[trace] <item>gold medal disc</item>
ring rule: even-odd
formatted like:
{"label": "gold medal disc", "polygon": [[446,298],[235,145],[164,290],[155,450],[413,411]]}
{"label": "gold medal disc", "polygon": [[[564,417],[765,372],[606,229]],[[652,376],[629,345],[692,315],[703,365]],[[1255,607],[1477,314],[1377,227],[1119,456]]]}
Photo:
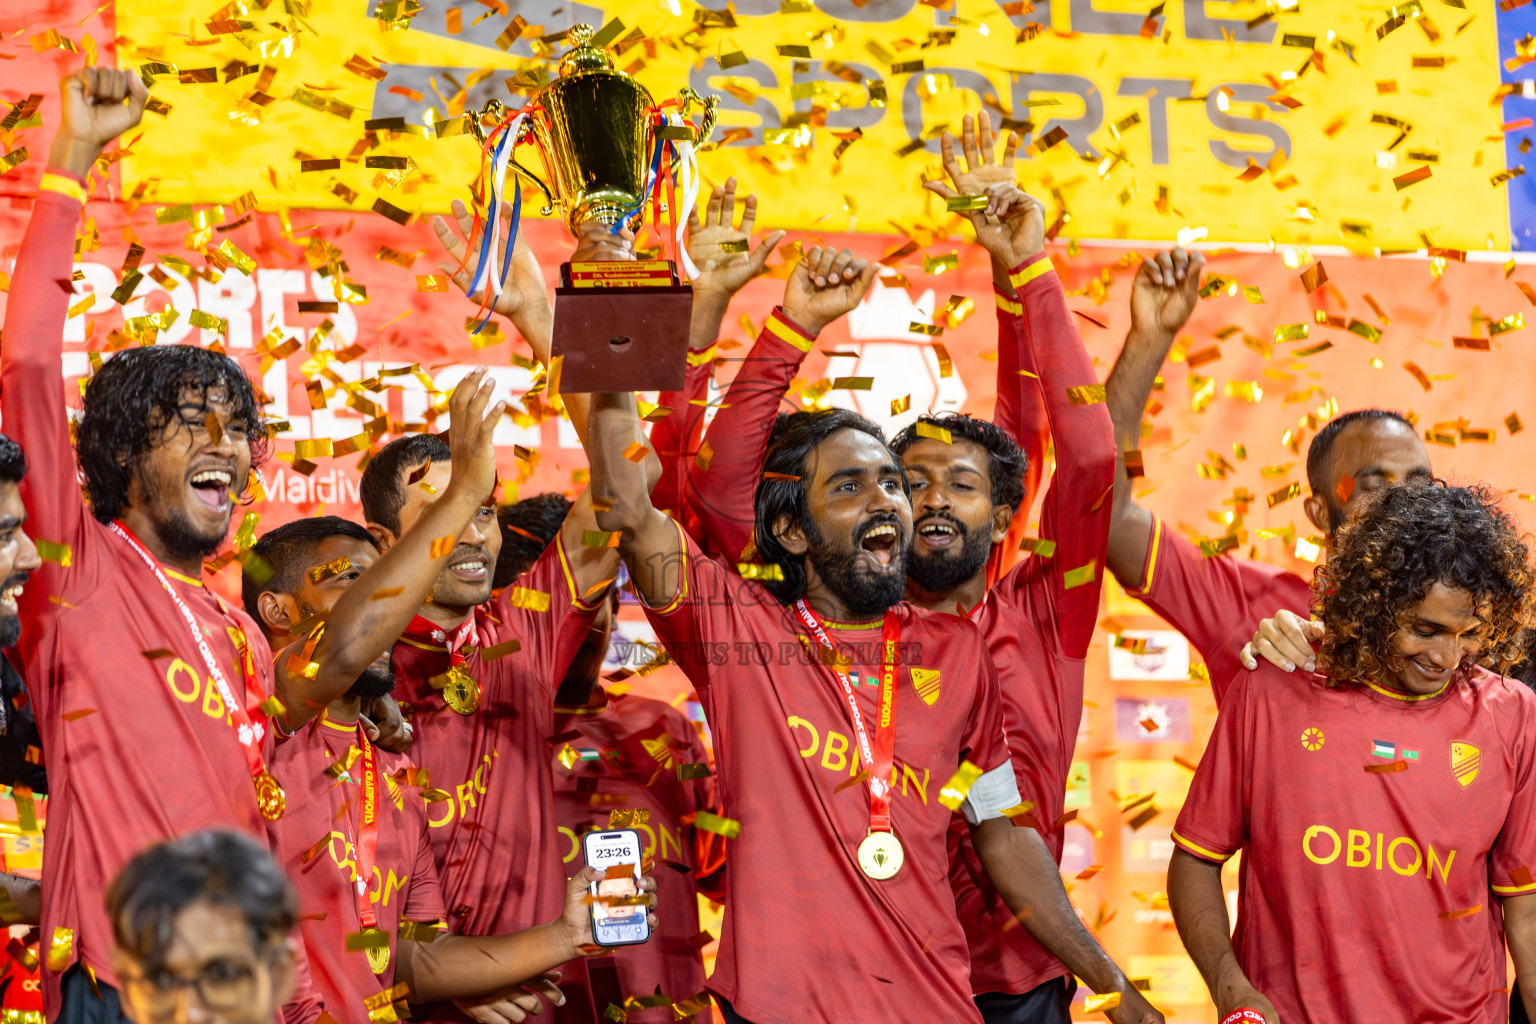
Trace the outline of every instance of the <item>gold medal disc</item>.
{"label": "gold medal disc", "polygon": [[861,842],[857,851],[857,857],[860,868],[868,877],[878,880],[890,879],[899,872],[904,862],[904,850],[900,841],[891,832],[872,831]]}
{"label": "gold medal disc", "polygon": [[260,812],[266,820],[275,821],[281,817],[285,808],[285,795],[278,781],[269,773],[264,770],[252,776]]}
{"label": "gold medal disc", "polygon": [[479,685],[462,667],[457,667],[449,673],[450,678],[442,690],[444,700],[451,709],[462,716],[474,713],[480,705],[481,691]]}
{"label": "gold medal disc", "polygon": [[373,973],[377,975],[383,975],[390,964],[391,952],[388,935],[376,929],[366,929],[363,934],[368,943],[364,948],[368,963]]}

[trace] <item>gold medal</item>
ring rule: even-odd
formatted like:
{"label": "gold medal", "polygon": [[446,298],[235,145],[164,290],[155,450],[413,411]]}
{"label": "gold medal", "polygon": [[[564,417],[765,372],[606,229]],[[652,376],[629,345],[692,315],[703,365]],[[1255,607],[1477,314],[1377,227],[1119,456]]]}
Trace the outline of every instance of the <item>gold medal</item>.
{"label": "gold medal", "polygon": [[364,949],[370,968],[375,975],[383,975],[390,964],[391,952],[388,935],[377,929],[365,929],[363,935],[365,944]]}
{"label": "gold medal", "polygon": [[478,709],[480,703],[481,691],[477,682],[461,666],[455,666],[448,674],[448,680],[442,690],[444,700],[451,709],[461,715],[470,715]]}
{"label": "gold medal", "polygon": [[285,795],[279,783],[269,772],[262,770],[253,776],[254,784],[260,812],[267,821],[276,821],[281,817],[285,808]]}
{"label": "gold medal", "polygon": [[884,831],[871,831],[859,845],[857,855],[860,868],[868,877],[878,880],[890,879],[898,873],[904,862],[904,849],[893,833]]}

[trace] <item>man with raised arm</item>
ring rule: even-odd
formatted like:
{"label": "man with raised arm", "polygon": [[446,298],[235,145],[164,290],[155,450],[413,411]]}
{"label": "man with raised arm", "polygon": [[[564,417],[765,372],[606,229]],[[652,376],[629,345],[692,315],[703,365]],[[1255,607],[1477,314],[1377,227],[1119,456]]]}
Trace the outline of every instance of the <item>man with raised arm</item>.
{"label": "man with raised arm", "polygon": [[[706,558],[678,525],[652,505],[644,475],[623,454],[635,429],[632,395],[597,395],[588,445],[601,527],[614,533],[657,634],[696,686],[713,728],[727,835],[726,930],[710,986],[730,1022],[978,1020],[968,981],[969,957],[949,886],[946,840],[952,809],[963,810],[992,881],[1027,928],[1052,940],[1072,968],[1096,989],[1120,996],[1112,1020],[1160,1021],[1080,924],[1067,900],[1049,852],[1033,829],[1016,828],[1006,815],[1023,813],[1003,733],[1003,715],[991,659],[975,626],[901,602],[913,520],[903,472],[876,425],[846,410],[797,417],[769,451],[755,504],[763,583],[744,581],[726,565]],[[825,324],[851,306],[845,288],[816,290],[808,312]]]}
{"label": "man with raised arm", "polygon": [[[234,505],[267,444],[255,393],[241,366],[223,354],[181,344],[131,348],[109,359],[87,384],[73,453],[63,391],[62,334],[69,303],[75,229],[85,197],[84,177],[107,143],[139,122],[148,96],[135,72],[92,67],[64,79],[63,118],[13,277],[0,362],[0,404],[7,430],[29,450],[33,465],[20,490],[49,558],[18,603],[24,628],[19,652],[48,759],[51,803],[43,875],[44,995],[49,1014],[75,1020],[118,1019],[111,933],[100,899],[107,881],[139,848],[175,835],[211,826],[240,829],[270,843],[269,828],[285,809],[284,793],[269,771],[275,725],[297,726],[341,694],[390,639],[385,605],[333,619],[311,653],[315,672],[273,674],[270,649],[252,622],[203,586],[201,563],[225,542]],[[302,957],[297,972],[303,1020],[320,1014]],[[84,473],[88,504],[76,474]]]}
{"label": "man with raised arm", "polygon": [[[1260,623],[1282,609],[1305,616],[1312,592],[1307,581],[1276,566],[1230,555],[1204,558],[1197,546],[1168,528],[1162,519],[1133,499],[1131,478],[1122,464],[1117,473],[1107,566],[1124,588],[1190,639],[1205,661],[1218,704],[1235,677],[1253,662],[1241,653]],[[1306,468],[1310,493],[1303,502],[1306,516],[1331,545],[1334,532],[1349,517],[1356,500],[1395,483],[1426,483],[1433,478],[1428,455],[1411,422],[1397,413],[1374,408],[1345,412],[1322,426],[1309,445]],[[1157,376],[1177,333],[1195,309],[1202,257],[1177,249],[1144,263],[1137,272],[1131,299],[1132,327],[1106,383],[1106,397],[1121,455],[1139,457],[1142,417]]]}

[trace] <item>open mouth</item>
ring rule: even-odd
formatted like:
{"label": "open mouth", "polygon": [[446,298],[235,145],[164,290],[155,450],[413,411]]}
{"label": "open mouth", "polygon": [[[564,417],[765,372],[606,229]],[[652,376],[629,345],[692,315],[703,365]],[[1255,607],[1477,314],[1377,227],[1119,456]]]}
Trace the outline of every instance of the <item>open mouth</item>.
{"label": "open mouth", "polygon": [[190,483],[192,490],[204,507],[212,511],[221,512],[227,511],[231,504],[232,473],[226,470],[211,469],[198,472],[191,477]]}
{"label": "open mouth", "polygon": [[1409,658],[1408,662],[1420,677],[1432,682],[1443,682],[1450,674],[1452,670],[1448,668],[1439,668],[1432,665],[1427,665],[1415,659]]}
{"label": "open mouth", "polygon": [[874,526],[865,531],[858,546],[874,570],[882,575],[895,571],[897,561],[900,533],[896,525],[891,523],[884,523]]}
{"label": "open mouth", "polygon": [[24,588],[24,581],[18,581],[0,591],[0,609],[13,614],[17,613],[17,601],[23,592]]}
{"label": "open mouth", "polygon": [[483,582],[489,576],[489,564],[483,552],[467,554],[452,562],[447,567],[448,571],[457,579],[467,582]]}
{"label": "open mouth", "polygon": [[925,547],[933,549],[946,549],[963,540],[962,530],[955,522],[936,516],[922,521],[916,525],[915,531],[918,542]]}

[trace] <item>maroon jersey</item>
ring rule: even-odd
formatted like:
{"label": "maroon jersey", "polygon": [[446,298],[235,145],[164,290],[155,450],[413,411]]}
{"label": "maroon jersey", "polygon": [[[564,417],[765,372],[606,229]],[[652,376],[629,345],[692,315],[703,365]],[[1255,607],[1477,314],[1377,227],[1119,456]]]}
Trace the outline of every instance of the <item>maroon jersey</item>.
{"label": "maroon jersey", "polygon": [[[587,1001],[600,1015],[610,1003],[622,1008],[627,997],[651,997],[659,990],[674,1002],[699,993],[706,984],[700,950],[696,876],[707,869],[699,848],[699,833],[692,824],[698,811],[714,809],[712,777],[692,777],[710,770],[704,744],[687,717],[667,703],[634,694],[615,695],[596,691],[601,704],[579,708],[556,708],[556,735],[580,734],[558,743],[552,763],[561,848],[567,874],[583,865],[582,836],[589,831],[607,829],[611,811],[622,808],[648,811],[648,821],[632,825],[641,835],[644,855],[653,859],[658,889],[659,924],[645,944],[617,948],[611,956],[562,966],[561,988],[567,995],[567,1007],[558,1008],[555,1020],[578,1024],[578,1017],[564,1012]],[[674,1020],[669,1006],[633,1009],[626,1018],[633,1024],[657,1024]]]}
{"label": "maroon jersey", "polygon": [[1171,837],[1181,850],[1220,863],[1242,849],[1239,907],[1234,944],[1241,968],[1287,1023],[1388,1020],[1501,1022],[1507,1018],[1507,984],[1498,897],[1536,892],[1530,869],[1536,862],[1536,698],[1526,686],[1480,670],[1430,696],[1411,697],[1374,686],[1329,687],[1317,674],[1289,674],[1265,663],[1257,671],[1240,675],[1232,686]]}
{"label": "maroon jersey", "polygon": [[1274,565],[1225,555],[1205,559],[1195,545],[1171,531],[1157,517],[1148,549],[1141,590],[1127,590],[1187,637],[1204,658],[1218,705],[1235,679],[1244,669],[1238,655],[1254,634],[1260,622],[1285,609],[1307,617],[1312,596],[1309,582]]}
{"label": "maroon jersey", "polygon": [[[474,612],[475,631],[465,667],[481,689],[478,709],[465,716],[451,709],[431,680],[451,666],[447,650],[403,639],[393,648],[397,698],[410,708],[415,738],[411,750],[414,761],[430,773],[426,815],[452,931],[474,935],[508,934],[559,918],[564,906],[565,880],[556,840],[552,779],[548,766],[555,690],[588,631],[594,607],[580,600],[561,541],[557,538],[514,586]],[[503,645],[515,640],[521,645],[510,654]]]}
{"label": "maroon jersey", "polygon": [[[81,493],[67,420],[61,340],[69,302],[75,232],[84,194],[74,177],[52,170],[45,176],[15,268],[6,313],[0,373],[0,405],[6,432],[24,448],[31,470],[20,485],[32,535],[68,551],[35,570],[18,604],[23,627],[17,650],[48,759],[50,801],[42,880],[43,994],[51,1018],[60,1012],[60,975],[78,961],[107,983],[119,984],[110,960],[115,938],[103,905],[103,890],[129,859],[150,845],[207,828],[235,829],[274,844],[258,806],[251,770],[231,717],[185,618],[146,562],[118,535],[93,517]],[[272,695],[271,654],[262,633],[240,609],[223,606],[201,581],[158,567],[190,611],[236,699],[247,699],[233,629],[249,644],[261,694]],[[299,1020],[314,1020],[320,1012],[301,956]],[[266,761],[272,754],[271,730],[263,727]]]}
{"label": "maroon jersey", "polygon": [[[740,834],[727,840],[724,931],[710,988],[749,1020],[856,1023],[907,1020],[979,1021],[969,986],[969,957],[950,886],[946,834],[953,814],[937,797],[963,760],[983,770],[961,807],[977,822],[1017,806],[1018,794],[1008,755],[995,670],[978,630],[963,621],[899,603],[891,612],[900,631],[891,812],[906,864],[891,880],[875,881],[861,873],[854,853],[871,826],[867,784],[844,785],[861,770],[841,686],[807,645],[795,620],[765,589],[708,557],[679,529],[685,564],[679,594],[666,608],[646,610],[659,638],[696,687],[713,731],[722,805]],[[881,622],[827,624],[860,681],[853,691],[867,721],[875,718],[883,643]]]}
{"label": "maroon jersey", "polygon": [[368,895],[378,928],[387,937],[390,956],[386,970],[375,974],[364,951],[347,951],[346,936],[363,930],[357,888],[361,870],[358,846],[365,764],[357,725],[340,725],[321,718],[279,745],[272,770],[287,794],[290,808],[278,824],[281,864],[298,889],[302,935],[316,987],[328,1009],[337,1020],[367,1019],[365,999],[393,986],[401,921],[436,924],[446,916],[428,835],[421,789],[401,783],[397,776],[412,764],[408,758],[375,747],[380,788],[378,830]]}
{"label": "maroon jersey", "polygon": [[[1109,494],[1115,471],[1114,433],[1105,404],[1072,405],[1067,389],[1097,382],[1092,363],[1077,333],[1058,278],[1048,258],[1041,253],[1013,270],[1021,314],[1001,323],[999,351],[1014,351],[999,367],[1032,366],[1051,433],[1057,437],[1057,466],[1042,506],[1041,535],[1057,542],[1052,557],[1029,556],[994,585],[970,619],[981,629],[997,669],[1010,748],[1020,795],[1032,806],[1033,823],[1059,863],[1065,836],[1059,821],[1083,706],[1084,663],[1095,629],[1112,506]],[[960,918],[970,942],[972,991],[1021,993],[1070,971],[1022,927],[991,884],[972,845],[968,828],[952,827],[955,846],[952,877]],[[1021,426],[1015,406],[1000,402],[1012,421],[998,423],[1011,431]],[[999,395],[1006,389],[1000,368]]]}

